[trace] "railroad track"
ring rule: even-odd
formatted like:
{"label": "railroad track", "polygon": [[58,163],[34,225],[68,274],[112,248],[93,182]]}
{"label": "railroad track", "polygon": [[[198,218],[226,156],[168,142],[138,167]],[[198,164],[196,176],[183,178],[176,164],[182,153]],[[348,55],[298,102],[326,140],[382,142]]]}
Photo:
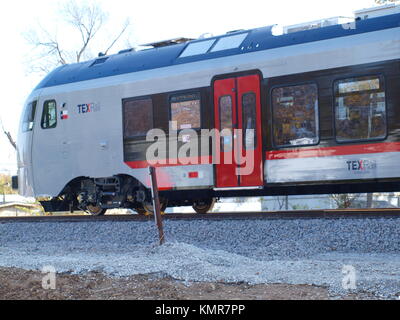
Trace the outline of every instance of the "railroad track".
{"label": "railroad track", "polygon": [[[297,211],[251,212],[240,212],[210,213],[205,215],[181,213],[167,214],[163,215],[163,220],[232,220],[255,219],[331,219],[358,218],[362,219],[369,218],[373,219],[382,218],[400,218],[400,209],[348,209],[346,210],[317,210]],[[44,216],[31,216],[9,217],[0,217],[0,223],[27,222],[83,222],[118,221],[122,222],[127,221],[154,221],[154,215],[144,216],[135,214],[95,216],[87,215],[68,215]]]}

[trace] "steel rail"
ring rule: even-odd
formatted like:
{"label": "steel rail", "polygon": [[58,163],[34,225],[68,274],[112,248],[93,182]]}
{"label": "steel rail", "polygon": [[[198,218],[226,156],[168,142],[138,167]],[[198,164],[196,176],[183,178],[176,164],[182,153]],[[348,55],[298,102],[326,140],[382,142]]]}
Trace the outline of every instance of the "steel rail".
{"label": "steel rail", "polygon": [[[248,212],[226,212],[203,214],[205,215],[198,214],[178,213],[162,215],[164,220],[235,220],[258,219],[339,219],[353,218],[364,219],[368,218],[372,219],[387,218],[400,218],[400,209],[344,209],[342,210],[313,210],[291,211]],[[93,216],[89,215],[77,215],[65,214],[67,215],[45,216],[0,217],[0,223],[25,222],[90,222],[113,221],[119,222],[132,221],[150,221],[154,222],[154,216],[150,215],[146,216],[134,214],[116,215]]]}

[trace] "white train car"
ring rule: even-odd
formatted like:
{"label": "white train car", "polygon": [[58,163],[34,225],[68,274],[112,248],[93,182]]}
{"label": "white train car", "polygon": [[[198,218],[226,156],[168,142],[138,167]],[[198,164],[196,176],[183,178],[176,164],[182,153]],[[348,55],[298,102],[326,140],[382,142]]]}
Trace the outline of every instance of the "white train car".
{"label": "white train car", "polygon": [[[18,181],[20,194],[31,197],[51,197],[42,203],[46,211],[84,210],[100,215],[108,208],[132,208],[142,213],[150,207],[148,165],[155,165],[164,206],[192,205],[200,213],[208,212],[216,197],[381,191],[399,191],[400,170],[400,12],[346,23],[288,33],[276,36],[272,34],[272,27],[238,31],[214,37],[189,41],[171,41],[147,50],[138,51],[128,50],[82,63],[61,66],[52,72],[36,87],[28,98],[21,122],[18,140]],[[149,138],[151,129],[166,133],[165,137]],[[149,151],[157,142],[161,147],[149,157]],[[235,157],[239,152],[245,161]],[[247,160],[252,162],[247,171]]]}

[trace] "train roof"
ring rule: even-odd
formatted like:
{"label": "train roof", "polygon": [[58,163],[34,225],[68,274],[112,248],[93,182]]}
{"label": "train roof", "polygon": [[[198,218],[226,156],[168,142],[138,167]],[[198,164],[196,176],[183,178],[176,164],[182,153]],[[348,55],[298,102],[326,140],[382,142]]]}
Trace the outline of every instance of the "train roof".
{"label": "train roof", "polygon": [[171,66],[188,63],[260,51],[337,38],[400,27],[400,14],[392,14],[385,16],[361,20],[357,20],[352,24],[336,25],[274,36],[272,32],[273,26],[237,31],[218,36],[148,49],[139,51],[125,50],[113,55],[100,57],[85,62],[60,66],[46,76],[35,89],[43,88],[90,80]]}

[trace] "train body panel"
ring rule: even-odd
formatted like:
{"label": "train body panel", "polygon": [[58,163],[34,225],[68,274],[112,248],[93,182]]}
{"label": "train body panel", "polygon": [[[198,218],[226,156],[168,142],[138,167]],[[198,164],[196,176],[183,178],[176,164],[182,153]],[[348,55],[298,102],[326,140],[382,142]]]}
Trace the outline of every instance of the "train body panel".
{"label": "train body panel", "polygon": [[[128,176],[135,179],[137,196],[125,193],[125,197],[145,200],[139,191],[150,186],[146,153],[151,144],[143,133],[139,134],[130,125],[135,108],[149,108],[151,123],[148,128],[157,128],[167,133],[166,140],[170,145],[172,112],[181,112],[189,104],[196,115],[195,124],[183,124],[174,130],[179,133],[193,129],[194,137],[184,134],[177,138],[179,147],[199,136],[203,142],[200,130],[223,129],[218,125],[219,99],[230,95],[233,102],[230,118],[232,129],[245,129],[246,103],[254,102],[254,128],[259,144],[255,148],[257,178],[238,179],[239,183],[223,182],[228,175],[226,167],[213,163],[212,146],[196,155],[198,161],[174,162],[170,150],[165,151],[166,163],[156,164],[160,190],[211,190],[226,187],[257,187],[266,189],[278,185],[313,184],[346,181],[371,181],[400,179],[399,161],[400,153],[399,95],[394,86],[400,86],[400,38],[399,15],[392,15],[388,21],[389,27],[377,27],[385,23],[382,18],[362,22],[364,32],[337,27],[319,31],[314,30],[276,37],[282,45],[265,49],[265,41],[259,36],[266,28],[224,36],[247,39],[230,50],[215,53],[210,46],[210,57],[185,56],[185,51],[192,43],[141,52],[124,53],[75,65],[61,67],[48,76],[29,97],[27,104],[36,103],[34,130],[27,132],[20,130],[18,146],[20,193],[27,195],[56,197],[63,194],[71,182],[93,179],[96,187],[121,189]],[[362,122],[365,112],[358,107],[349,105],[352,92],[361,91],[357,99],[374,106],[367,117],[368,136],[362,136],[358,139],[346,140],[349,128],[341,129],[355,113]],[[296,106],[292,118],[297,118],[294,128],[276,121],[290,121],[278,110],[285,106]],[[231,89],[232,94],[224,93],[218,94],[218,82],[235,82]],[[299,139],[289,139],[294,130],[314,131],[316,137],[303,136]],[[135,72],[130,72],[126,64],[136,56],[138,61]],[[378,132],[373,126],[380,119],[387,127],[386,132]],[[108,185],[95,179],[120,176]],[[254,32],[259,42],[249,41]],[[296,92],[302,92],[308,96],[298,98]],[[201,41],[216,42],[224,37]],[[304,114],[311,114],[315,111],[306,122]],[[164,60],[157,62],[157,52]],[[310,33],[315,35],[314,41],[310,41]],[[247,84],[253,80],[253,89]],[[113,191],[106,194],[116,194],[121,191]],[[146,64],[146,54],[150,62]]]}
{"label": "train body panel", "polygon": [[[328,149],[326,153],[319,151],[315,153],[310,151],[296,157],[291,156],[281,159],[275,159],[270,155],[265,162],[267,168],[266,173],[269,182],[274,183],[294,183],[354,180],[370,180],[399,178],[399,170],[396,169],[400,160],[400,143],[391,143],[387,145],[380,143],[375,147],[371,145],[361,146],[353,146],[352,150],[338,150],[333,151]],[[309,156],[313,154],[321,154],[317,157]]]}
{"label": "train body panel", "polygon": [[[37,196],[53,195],[50,191],[57,189],[59,193],[65,185],[61,181],[70,180],[80,176],[96,176],[100,174],[104,176],[112,175],[115,169],[115,164],[121,161],[122,142],[118,139],[121,120],[121,114],[116,113],[113,109],[103,107],[115,104],[114,94],[108,94],[104,91],[95,91],[85,91],[54,95],[48,95],[44,92],[38,104],[43,108],[47,101],[53,101],[56,108],[54,114],[57,118],[57,122],[54,128],[38,130],[34,135],[33,146],[33,166],[35,186]],[[43,110],[38,109],[41,115]]]}

